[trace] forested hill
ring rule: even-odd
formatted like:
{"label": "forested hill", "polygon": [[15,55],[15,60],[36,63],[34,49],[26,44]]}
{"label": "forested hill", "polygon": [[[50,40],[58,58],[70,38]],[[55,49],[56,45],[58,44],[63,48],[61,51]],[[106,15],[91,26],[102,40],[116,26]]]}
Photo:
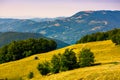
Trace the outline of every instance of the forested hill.
{"label": "forested hill", "polygon": [[75,43],[84,43],[97,41],[110,40],[112,40],[115,44],[116,42],[116,45],[120,44],[120,29],[115,29],[105,32],[99,32],[91,34],[84,36],[79,40]]}
{"label": "forested hill", "polygon": [[10,31],[21,32],[29,32],[40,33],[47,37],[52,38],[58,39],[70,44],[75,43],[78,39],[87,34],[98,32],[112,30],[110,29],[116,28],[120,28],[120,11],[108,11],[103,10],[99,11],[82,11],[77,13],[72,16],[66,18],[58,19],[54,21],[50,21],[36,22],[31,20],[25,19],[0,19],[0,32],[6,32]]}
{"label": "forested hill", "polygon": [[7,62],[12,61],[18,60],[32,55],[34,54],[47,52],[53,50],[55,50],[57,47],[57,45],[55,41],[53,40],[42,38],[38,39],[29,39],[17,41],[14,41],[10,43],[9,44],[4,46],[0,48],[0,64],[3,63]]}
{"label": "forested hill", "polygon": [[[48,37],[44,37],[42,34],[36,33],[32,33],[24,32],[26,33],[18,32],[3,32],[5,33],[0,33],[0,47],[9,43],[13,41],[23,40],[31,38],[37,38],[35,39],[40,38],[46,38]],[[57,48],[59,48],[67,46],[68,44],[62,41],[55,39],[54,39],[57,44]],[[49,37],[49,39],[50,39],[50,38]]]}

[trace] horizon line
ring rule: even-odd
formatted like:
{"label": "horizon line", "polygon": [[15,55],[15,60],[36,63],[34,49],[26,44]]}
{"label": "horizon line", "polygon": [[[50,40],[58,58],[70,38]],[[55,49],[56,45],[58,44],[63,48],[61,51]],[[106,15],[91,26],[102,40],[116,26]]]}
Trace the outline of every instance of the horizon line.
{"label": "horizon line", "polygon": [[43,17],[37,16],[39,17],[35,16],[12,16],[10,17],[8,16],[9,17],[1,16],[0,17],[1,18],[5,19],[3,18],[8,19],[27,19],[38,18],[42,18],[40,19],[45,18],[54,18],[65,17],[69,17],[74,15],[80,12],[95,11],[120,11],[120,10],[81,10],[83,11],[78,11],[75,13],[69,16],[62,16],[64,15],[54,17],[50,17],[46,16],[47,17]]}

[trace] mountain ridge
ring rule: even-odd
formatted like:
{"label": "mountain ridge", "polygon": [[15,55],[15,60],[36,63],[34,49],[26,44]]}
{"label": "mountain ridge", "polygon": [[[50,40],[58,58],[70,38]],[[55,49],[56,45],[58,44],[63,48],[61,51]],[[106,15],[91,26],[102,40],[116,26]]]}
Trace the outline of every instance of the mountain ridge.
{"label": "mountain ridge", "polygon": [[61,40],[67,43],[71,44],[75,43],[78,39],[87,34],[98,32],[102,32],[110,30],[114,28],[120,28],[120,22],[119,24],[120,18],[120,11],[111,11],[101,10],[99,11],[85,11],[79,12],[69,17],[64,18],[62,19],[58,19],[54,21],[35,22],[35,21],[30,20],[26,20],[24,19],[11,22],[5,22],[2,20],[0,20],[0,28],[1,28],[0,32],[6,32],[10,31],[21,32],[29,32],[40,33],[47,37],[56,39]]}

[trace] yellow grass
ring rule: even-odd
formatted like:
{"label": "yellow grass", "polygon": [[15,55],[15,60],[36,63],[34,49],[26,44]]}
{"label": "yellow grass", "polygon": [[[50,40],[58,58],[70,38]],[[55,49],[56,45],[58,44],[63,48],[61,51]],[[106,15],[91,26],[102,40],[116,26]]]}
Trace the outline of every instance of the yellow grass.
{"label": "yellow grass", "polygon": [[[31,80],[120,80],[120,76],[119,78],[120,72],[120,63],[119,65],[120,59],[120,46],[115,46],[112,42],[111,40],[106,40],[108,41],[103,41],[93,42],[82,44],[77,44],[60,49],[49,52],[42,54],[37,54],[23,59],[6,63],[2,64],[0,64],[0,79],[4,79],[7,78],[12,80],[16,80],[21,78],[23,79],[30,80],[27,77],[27,76],[31,70],[34,74],[34,78]],[[36,67],[37,67],[38,63],[42,62],[46,60],[50,60],[53,54],[63,53],[66,48],[74,48],[74,50],[77,54],[83,48],[90,48],[93,53],[94,51],[95,58],[95,62],[98,63],[102,63],[102,65],[93,66],[91,67],[81,68],[69,71],[58,73],[60,74],[54,74],[47,76],[41,76],[38,71]],[[34,57],[37,56],[39,57],[39,60],[34,60]],[[112,62],[114,63],[111,63]],[[115,63],[116,62],[118,63]]]}

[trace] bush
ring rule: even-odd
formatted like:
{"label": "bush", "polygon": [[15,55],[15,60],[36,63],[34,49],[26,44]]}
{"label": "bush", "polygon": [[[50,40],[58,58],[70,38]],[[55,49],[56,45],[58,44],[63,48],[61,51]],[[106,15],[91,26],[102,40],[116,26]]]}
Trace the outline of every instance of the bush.
{"label": "bush", "polygon": [[28,78],[31,79],[34,77],[33,71],[32,73],[31,71],[28,75]]}
{"label": "bush", "polygon": [[61,59],[61,69],[62,71],[66,70],[70,70],[75,68],[77,63],[77,58],[75,54],[75,52],[73,52],[73,49],[68,50],[70,49],[66,49],[64,53],[62,54]]}
{"label": "bush", "polygon": [[59,72],[61,68],[61,54],[57,54],[59,55],[53,55],[52,60],[51,58],[52,68],[52,72],[55,73],[59,73]]}
{"label": "bush", "polygon": [[55,55],[53,56],[51,61],[52,65],[52,71],[53,73],[57,73],[61,71],[64,71],[71,70],[75,68],[76,68],[77,63],[77,59],[75,55],[75,54],[72,49],[68,50],[70,49],[66,49],[64,53],[62,54]]}
{"label": "bush", "polygon": [[49,64],[49,62],[45,62],[43,63],[39,63],[37,68],[42,75],[46,75],[51,72],[50,62]]}
{"label": "bush", "polygon": [[112,42],[116,44],[116,45],[120,45],[120,34],[116,34],[118,35],[114,35],[112,38]]}
{"label": "bush", "polygon": [[91,66],[94,62],[94,54],[89,50],[91,49],[82,49],[82,50],[79,54],[79,63],[80,67],[82,67]]}
{"label": "bush", "polygon": [[90,66],[94,63],[94,56],[92,52],[91,53],[90,49],[84,49],[80,52],[79,57],[79,61],[77,64],[77,58],[75,54],[75,52],[73,52],[73,49],[66,49],[64,53],[62,54],[53,55],[52,60],[51,58],[51,63],[47,62],[45,62],[41,64],[39,64],[37,68],[42,75],[46,75],[51,72],[54,73],[58,73],[62,71],[72,70],[73,69],[77,68],[81,66],[81,67]]}

